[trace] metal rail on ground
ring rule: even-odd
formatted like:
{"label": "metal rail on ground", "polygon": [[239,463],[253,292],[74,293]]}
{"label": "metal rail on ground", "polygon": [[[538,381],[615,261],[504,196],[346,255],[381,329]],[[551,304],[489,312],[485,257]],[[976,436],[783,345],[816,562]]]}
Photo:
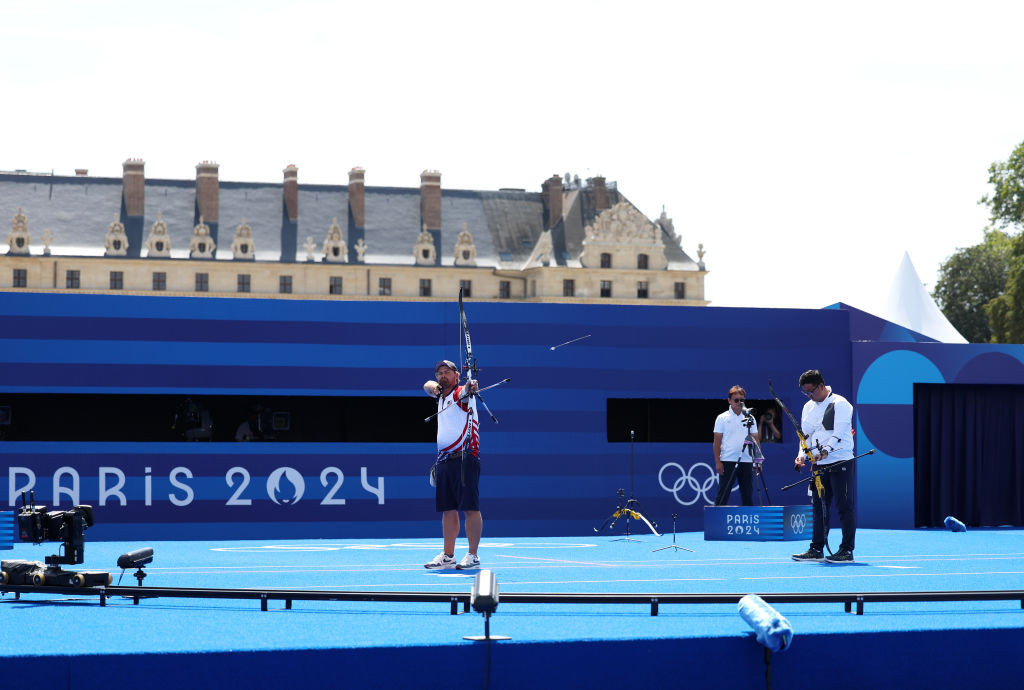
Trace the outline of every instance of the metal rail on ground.
{"label": "metal rail on ground", "polygon": [[[131,598],[136,605],[144,598],[182,598],[259,600],[263,611],[267,611],[269,601],[284,601],[286,609],[292,609],[292,601],[430,602],[449,603],[452,616],[458,614],[458,604],[462,603],[464,613],[470,610],[470,593],[383,591],[379,592],[260,589],[177,588],[138,586],[65,587],[0,584],[0,594],[13,593],[18,600],[23,593],[98,596],[100,605],[105,607],[109,596]],[[849,592],[789,593],[757,593],[767,603],[843,603],[847,614],[856,606],[856,615],[864,615],[864,603],[1018,600],[1024,610],[1024,590],[976,590],[970,591]],[[526,593],[502,592],[499,599],[506,604],[648,604],[652,616],[657,616],[661,604],[736,604],[744,594],[730,593]]]}

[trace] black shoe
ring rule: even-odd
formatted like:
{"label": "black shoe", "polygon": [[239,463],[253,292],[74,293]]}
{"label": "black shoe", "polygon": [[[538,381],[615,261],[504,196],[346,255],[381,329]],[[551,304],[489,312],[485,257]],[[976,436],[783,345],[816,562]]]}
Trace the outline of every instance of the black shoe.
{"label": "black shoe", "polygon": [[853,563],[854,559],[852,551],[845,549],[841,549],[835,553],[825,558],[826,561],[830,563],[838,563],[842,564],[849,563]]}
{"label": "black shoe", "polygon": [[819,562],[823,560],[823,552],[819,549],[809,548],[806,552],[792,555],[792,559],[796,561],[800,561]]}

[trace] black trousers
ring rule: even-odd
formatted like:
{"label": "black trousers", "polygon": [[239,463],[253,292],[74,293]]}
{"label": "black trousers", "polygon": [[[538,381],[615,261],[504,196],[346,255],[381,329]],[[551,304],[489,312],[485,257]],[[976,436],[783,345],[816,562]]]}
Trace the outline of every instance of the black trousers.
{"label": "black trousers", "polygon": [[[825,471],[821,473],[824,503],[827,513],[831,513],[831,507],[834,503],[839,514],[842,533],[840,548],[853,552],[855,545],[855,534],[856,530],[854,489],[856,481],[852,462],[838,466],[834,471]],[[813,513],[813,532],[811,548],[822,550],[825,544],[825,534],[822,510],[822,502],[819,498],[813,479],[810,485]],[[829,466],[822,466],[823,470]]]}
{"label": "black trousers", "polygon": [[[734,484],[738,481],[740,490],[742,505],[747,506],[753,506],[753,475],[751,462],[733,462],[723,461],[724,473],[719,477],[720,483],[715,505],[720,506],[727,505]],[[735,477],[734,481],[728,482],[731,476]],[[736,468],[735,474],[732,472]]]}

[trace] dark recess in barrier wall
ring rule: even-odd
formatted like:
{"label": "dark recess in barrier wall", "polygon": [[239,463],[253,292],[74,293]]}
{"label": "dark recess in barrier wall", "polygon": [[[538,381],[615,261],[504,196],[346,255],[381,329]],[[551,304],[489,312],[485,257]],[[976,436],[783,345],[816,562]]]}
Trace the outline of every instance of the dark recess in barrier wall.
{"label": "dark recess in barrier wall", "polygon": [[190,441],[234,442],[237,428],[254,413],[258,438],[252,440],[287,442],[419,443],[436,441],[436,422],[424,423],[420,421],[436,411],[436,403],[427,397],[354,397],[211,395],[56,394],[0,394],[0,440],[21,441],[76,441],[145,442]]}

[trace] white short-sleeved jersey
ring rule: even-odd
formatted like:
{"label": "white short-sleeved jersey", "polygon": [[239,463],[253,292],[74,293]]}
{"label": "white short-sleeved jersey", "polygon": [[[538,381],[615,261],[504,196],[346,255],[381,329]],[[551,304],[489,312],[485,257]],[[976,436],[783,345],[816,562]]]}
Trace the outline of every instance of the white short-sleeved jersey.
{"label": "white short-sleeved jersey", "polygon": [[832,392],[831,387],[827,387],[829,394],[822,402],[816,403],[812,400],[808,400],[803,407],[801,419],[801,428],[808,438],[808,443],[812,451],[816,453],[818,444],[828,451],[828,456],[819,463],[825,465],[844,460],[848,460],[854,457],[854,447],[852,427],[853,406],[843,397]]}
{"label": "white short-sleeved jersey", "polygon": [[479,456],[479,423],[477,417],[477,404],[475,396],[459,400],[464,387],[456,386],[447,396],[439,397],[437,421],[438,425],[437,436],[438,460],[445,460],[451,453],[460,452],[464,445],[473,456]]}

